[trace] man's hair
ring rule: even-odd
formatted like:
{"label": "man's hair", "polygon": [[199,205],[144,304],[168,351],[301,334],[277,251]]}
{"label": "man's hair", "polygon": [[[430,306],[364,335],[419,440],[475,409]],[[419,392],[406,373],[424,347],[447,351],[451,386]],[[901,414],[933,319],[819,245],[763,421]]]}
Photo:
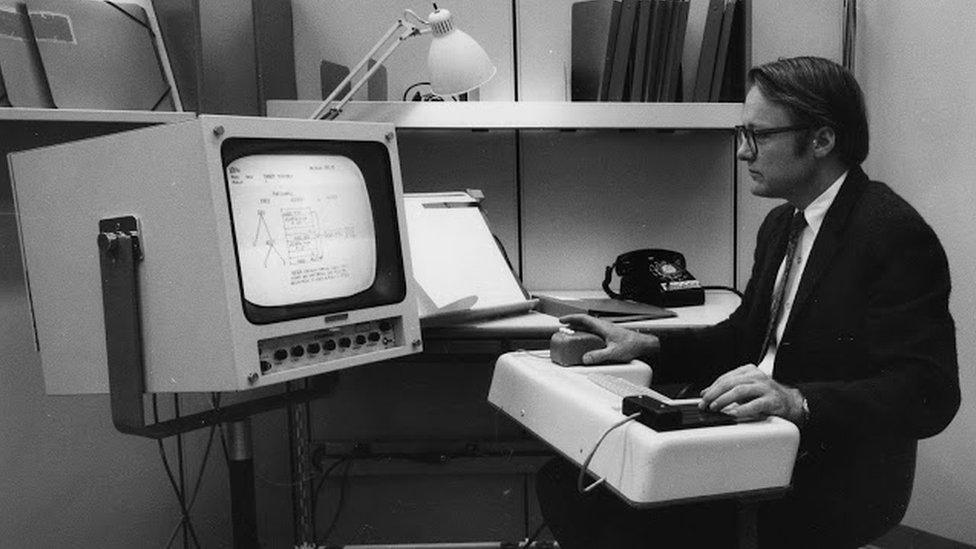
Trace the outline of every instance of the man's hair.
{"label": "man's hair", "polygon": [[835,149],[839,154],[839,158],[849,167],[859,165],[867,156],[869,149],[869,134],[863,93],[851,72],[838,64],[826,59],[817,57],[782,58],[753,68],[748,73],[749,84],[756,86],[766,99],[786,108],[796,124],[810,124],[814,129],[826,126],[831,127],[836,135]]}

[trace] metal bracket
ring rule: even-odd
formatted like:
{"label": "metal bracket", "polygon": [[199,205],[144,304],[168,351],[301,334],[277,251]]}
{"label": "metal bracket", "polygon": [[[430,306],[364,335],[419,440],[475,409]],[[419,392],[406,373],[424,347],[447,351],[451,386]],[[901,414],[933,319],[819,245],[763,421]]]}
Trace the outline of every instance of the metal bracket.
{"label": "metal bracket", "polygon": [[121,432],[155,439],[159,439],[217,424],[243,420],[252,415],[325,396],[332,384],[309,384],[313,387],[268,396],[147,425],[143,399],[146,388],[138,278],[138,265],[143,257],[138,220],[133,215],[100,220],[97,240],[99,248],[111,408],[114,426]]}

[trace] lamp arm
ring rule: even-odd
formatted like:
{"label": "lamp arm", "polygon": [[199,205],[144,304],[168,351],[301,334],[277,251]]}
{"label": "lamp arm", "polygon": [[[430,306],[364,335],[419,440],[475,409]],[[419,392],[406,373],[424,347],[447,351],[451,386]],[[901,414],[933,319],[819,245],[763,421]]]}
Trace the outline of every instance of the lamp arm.
{"label": "lamp arm", "polygon": [[[410,37],[423,34],[426,29],[422,30],[401,18],[393,25],[363,58],[322,102],[310,117],[310,119],[333,119],[339,115],[345,105],[363,85],[367,82],[383,63],[403,41]],[[343,96],[335,106],[331,106],[341,91],[363,68],[373,57],[390,39],[394,34],[402,28],[406,29],[383,53],[369,70],[350,87],[350,91]]]}

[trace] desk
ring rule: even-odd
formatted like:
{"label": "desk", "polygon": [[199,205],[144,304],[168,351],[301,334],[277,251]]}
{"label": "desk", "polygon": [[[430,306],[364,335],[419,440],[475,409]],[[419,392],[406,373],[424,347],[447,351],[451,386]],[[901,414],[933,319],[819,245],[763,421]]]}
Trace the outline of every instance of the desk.
{"label": "desk", "polygon": [[[345,456],[354,456],[347,479],[344,509],[330,543],[446,542],[495,540],[514,541],[528,537],[541,522],[534,496],[534,473],[554,453],[488,404],[487,397],[496,358],[509,350],[547,348],[549,336],[561,326],[556,318],[538,313],[530,314],[424,330],[424,354],[337,372],[331,395],[312,404],[311,423],[312,454],[331,463]],[[705,306],[674,309],[679,317],[632,324],[639,329],[652,331],[703,324],[724,319],[739,301],[731,292],[709,292]],[[317,513],[318,531],[323,532],[342,490],[342,481],[338,478],[326,481]],[[288,509],[287,494],[277,493],[281,503],[266,497],[259,503],[263,513],[280,514]],[[275,442],[255,433],[256,462],[269,463],[279,458],[262,456]],[[279,522],[289,523],[286,515]]]}

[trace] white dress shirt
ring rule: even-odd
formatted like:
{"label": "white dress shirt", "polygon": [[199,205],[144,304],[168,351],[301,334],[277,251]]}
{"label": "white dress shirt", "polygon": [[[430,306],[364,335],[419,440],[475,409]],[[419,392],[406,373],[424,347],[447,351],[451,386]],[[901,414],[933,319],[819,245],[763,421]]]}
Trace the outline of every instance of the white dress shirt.
{"label": "white dress shirt", "polygon": [[[807,224],[800,235],[794,259],[794,263],[787,281],[782,305],[776,327],[775,337],[757,367],[771,377],[773,370],[778,343],[783,335],[806,263],[827,212],[847,175],[846,170],[836,181],[815,199],[802,211]],[[775,288],[782,277],[785,267],[785,256],[777,274]]]}

